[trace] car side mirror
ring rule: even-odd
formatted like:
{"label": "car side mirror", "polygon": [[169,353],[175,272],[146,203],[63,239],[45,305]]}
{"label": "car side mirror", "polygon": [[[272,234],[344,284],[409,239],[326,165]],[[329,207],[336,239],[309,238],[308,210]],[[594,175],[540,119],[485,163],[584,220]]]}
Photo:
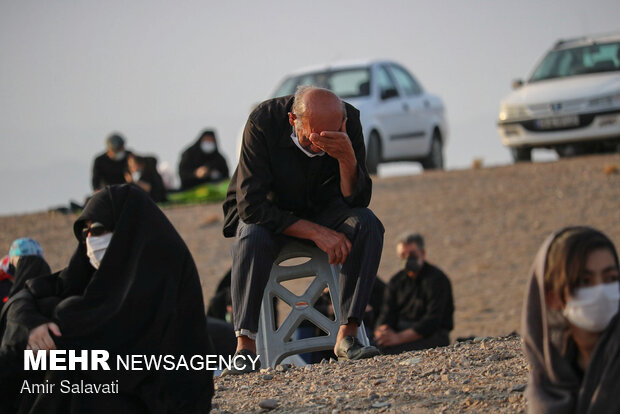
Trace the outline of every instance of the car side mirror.
{"label": "car side mirror", "polygon": [[522,79],[514,79],[511,84],[512,88],[516,90],[523,86],[523,82],[524,83]]}
{"label": "car side mirror", "polygon": [[381,91],[381,99],[384,100],[394,97],[398,96],[398,92],[396,88],[388,88],[390,89],[385,89]]}

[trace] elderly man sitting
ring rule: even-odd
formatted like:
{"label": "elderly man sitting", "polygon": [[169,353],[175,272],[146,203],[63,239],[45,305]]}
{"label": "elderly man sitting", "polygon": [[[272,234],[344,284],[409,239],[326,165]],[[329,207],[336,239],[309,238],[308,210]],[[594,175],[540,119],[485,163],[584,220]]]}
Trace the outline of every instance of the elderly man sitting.
{"label": "elderly man sitting", "polygon": [[[261,300],[273,262],[289,236],[312,241],[329,256],[330,263],[343,265],[340,276],[341,324],[333,351],[339,358],[358,359],[378,355],[376,347],[363,347],[355,337],[365,309],[380,260],[384,230],[382,224],[368,208],[372,183],[365,166],[365,150],[359,113],[353,106],[344,103],[331,91],[313,87],[300,87],[295,95],[272,99],[262,103],[252,112],[245,127],[239,164],[232,177],[224,207],[225,218],[224,235],[237,238],[232,247],[232,305],[237,341],[237,354],[254,357],[256,350],[255,338],[257,333]],[[227,371],[226,374],[242,374],[253,369],[248,363],[245,369]]]}

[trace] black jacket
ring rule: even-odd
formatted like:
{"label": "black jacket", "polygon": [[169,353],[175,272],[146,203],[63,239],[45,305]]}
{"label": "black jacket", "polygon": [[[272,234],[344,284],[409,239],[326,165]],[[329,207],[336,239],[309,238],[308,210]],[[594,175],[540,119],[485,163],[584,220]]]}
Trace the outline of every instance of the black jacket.
{"label": "black jacket", "polygon": [[293,96],[286,96],[262,102],[250,115],[245,127],[239,163],[230,181],[226,199],[223,205],[225,220],[223,232],[226,237],[234,237],[239,219],[248,224],[259,224],[276,233],[281,233],[292,224],[301,218],[310,220],[325,209],[337,209],[368,206],[371,197],[372,183],[366,168],[366,156],[359,111],[346,103],[347,119],[346,128],[354,150],[358,166],[357,184],[352,197],[343,197],[340,188],[340,174],[337,160],[327,155],[309,158],[291,140],[292,128],[288,121],[288,113],[292,110]]}
{"label": "black jacket", "polygon": [[121,160],[117,161],[110,159],[106,153],[101,154],[95,158],[92,170],[92,187],[94,191],[101,189],[108,185],[121,184],[126,183],[124,174],[127,170],[127,156],[130,152],[126,152],[126,156]]}

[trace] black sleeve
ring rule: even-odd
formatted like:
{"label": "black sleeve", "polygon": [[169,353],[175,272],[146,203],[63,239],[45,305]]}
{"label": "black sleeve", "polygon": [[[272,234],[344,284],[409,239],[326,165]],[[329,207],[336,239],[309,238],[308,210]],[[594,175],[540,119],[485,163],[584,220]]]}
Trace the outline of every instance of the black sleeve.
{"label": "black sleeve", "polygon": [[292,213],[282,210],[267,199],[273,181],[266,138],[263,131],[249,119],[244,130],[242,146],[237,173],[236,186],[236,199],[239,216],[242,221],[249,224],[260,224],[275,233],[281,233],[287,228],[298,220]]}
{"label": "black sleeve", "polygon": [[230,177],[228,166],[225,158],[218,151],[218,157],[217,162],[215,168],[217,170],[220,172],[221,176],[218,180],[226,179]]}
{"label": "black sleeve", "polygon": [[366,153],[361,123],[359,117],[359,111],[347,104],[347,118],[346,129],[352,144],[355,153],[357,164],[358,176],[355,189],[352,195],[344,198],[345,202],[352,207],[367,207],[370,202],[372,191],[372,183],[366,167]]}
{"label": "black sleeve", "polygon": [[95,191],[101,188],[101,179],[102,181],[101,173],[101,169],[99,157],[96,157],[93,163],[92,172],[92,180],[91,184],[92,184],[93,191]]}
{"label": "black sleeve", "polygon": [[412,324],[412,327],[416,332],[425,337],[432,335],[440,328],[443,314],[447,308],[450,298],[451,290],[448,285],[449,281],[444,277],[434,277],[424,281],[423,286],[427,304],[425,314],[417,321]]}
{"label": "black sleeve", "polygon": [[397,310],[398,299],[397,295],[398,291],[395,281],[395,277],[393,277],[385,288],[384,293],[383,301],[379,315],[377,319],[376,326],[387,325],[393,329],[397,329],[398,317],[398,308]]}
{"label": "black sleeve", "polygon": [[182,184],[182,188],[184,189],[194,186],[192,185],[196,179],[194,172],[196,168],[193,164],[190,150],[186,150],[181,156],[181,160],[179,164],[179,175]]}

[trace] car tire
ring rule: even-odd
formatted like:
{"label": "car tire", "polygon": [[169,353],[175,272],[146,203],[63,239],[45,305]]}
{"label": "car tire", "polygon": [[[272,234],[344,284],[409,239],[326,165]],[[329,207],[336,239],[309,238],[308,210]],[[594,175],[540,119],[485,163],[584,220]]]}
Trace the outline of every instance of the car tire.
{"label": "car tire", "polygon": [[525,147],[521,147],[519,148],[511,148],[511,153],[513,160],[515,163],[520,162],[530,162],[532,158],[532,149],[530,148]]}
{"label": "car tire", "polygon": [[437,129],[433,133],[430,151],[428,155],[422,162],[422,166],[425,170],[442,169],[444,168],[443,149],[443,145]]}
{"label": "car tire", "polygon": [[378,165],[381,160],[381,152],[380,139],[378,134],[373,131],[369,138],[367,151],[366,162],[366,166],[369,174],[377,174]]}

